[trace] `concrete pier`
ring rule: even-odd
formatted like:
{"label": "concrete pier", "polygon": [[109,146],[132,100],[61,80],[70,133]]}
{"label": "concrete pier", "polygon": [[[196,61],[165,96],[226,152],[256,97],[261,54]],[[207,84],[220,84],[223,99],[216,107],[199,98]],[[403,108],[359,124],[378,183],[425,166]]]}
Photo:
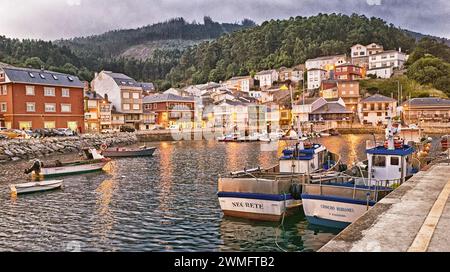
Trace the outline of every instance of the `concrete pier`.
{"label": "concrete pier", "polygon": [[450,242],[450,163],[437,163],[426,171],[420,172],[385,198],[354,223],[347,228],[327,244],[318,251],[320,252],[374,252],[378,251],[387,252],[450,252]]}

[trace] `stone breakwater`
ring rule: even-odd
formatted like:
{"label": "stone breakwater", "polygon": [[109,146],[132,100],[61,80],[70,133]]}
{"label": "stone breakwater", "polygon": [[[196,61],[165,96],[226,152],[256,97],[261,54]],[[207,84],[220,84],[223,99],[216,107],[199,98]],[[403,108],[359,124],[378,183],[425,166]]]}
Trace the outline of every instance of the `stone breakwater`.
{"label": "stone breakwater", "polygon": [[0,163],[4,162],[24,160],[59,154],[64,154],[78,152],[83,148],[90,147],[100,148],[101,144],[106,144],[108,146],[123,146],[133,144],[137,142],[137,138],[135,134],[127,133],[120,133],[116,134],[92,135],[84,135],[75,137],[71,137],[32,139],[17,139],[0,141]]}

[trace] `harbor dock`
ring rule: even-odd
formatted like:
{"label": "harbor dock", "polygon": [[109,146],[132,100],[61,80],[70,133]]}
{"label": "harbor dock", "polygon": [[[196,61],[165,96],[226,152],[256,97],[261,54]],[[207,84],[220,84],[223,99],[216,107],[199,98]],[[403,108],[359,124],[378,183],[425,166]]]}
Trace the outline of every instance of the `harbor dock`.
{"label": "harbor dock", "polygon": [[425,171],[419,173],[383,199],[374,207],[319,250],[319,252],[407,252],[450,252],[450,238],[447,233],[450,226],[450,175],[450,165],[448,161],[435,164]]}

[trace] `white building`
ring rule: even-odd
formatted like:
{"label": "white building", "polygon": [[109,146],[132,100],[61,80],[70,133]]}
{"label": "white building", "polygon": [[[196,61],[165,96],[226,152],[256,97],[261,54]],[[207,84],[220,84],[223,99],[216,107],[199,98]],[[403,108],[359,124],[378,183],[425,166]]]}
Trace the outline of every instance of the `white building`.
{"label": "white building", "polygon": [[403,69],[405,63],[407,59],[406,54],[402,52],[401,51],[400,49],[399,51],[393,50],[388,50],[390,51],[385,51],[380,53],[371,55],[369,58],[369,70],[372,70],[376,68],[389,67],[391,66],[397,69]]}
{"label": "white building", "polygon": [[392,66],[388,66],[390,67],[385,67],[375,68],[367,71],[367,75],[374,75],[378,78],[381,78],[386,79],[391,78],[394,73],[394,67]]}
{"label": "white building", "polygon": [[384,96],[379,94],[375,94],[362,100],[359,105],[359,114],[361,122],[365,124],[370,124],[374,125],[383,124],[387,124],[387,117],[395,117],[397,114],[397,102],[395,99]]}
{"label": "white building", "polygon": [[259,86],[262,88],[267,88],[272,86],[274,82],[278,81],[279,77],[279,75],[277,71],[273,69],[271,70],[262,71],[256,74],[255,77],[256,80],[259,80],[260,84]]}
{"label": "white building", "polygon": [[323,69],[327,71],[330,71],[335,69],[333,68],[337,65],[343,64],[348,62],[347,59],[346,55],[337,55],[333,56],[326,56],[313,59],[308,59],[305,63],[306,68],[308,71],[312,69]]}
{"label": "white building", "polygon": [[125,121],[126,125],[139,129],[140,124],[142,120],[143,109],[142,105],[143,93],[143,89],[139,83],[133,79],[121,73],[115,73],[108,71],[103,71],[95,75],[95,77],[91,83],[91,89],[103,96],[107,95],[108,98],[111,102],[117,112],[123,113],[125,116]]}
{"label": "white building", "polygon": [[322,80],[326,80],[327,78],[327,71],[323,69],[313,68],[311,69],[309,69],[307,73],[308,84],[308,90],[312,90],[320,88]]}
{"label": "white building", "polygon": [[295,119],[298,122],[308,122],[309,120],[309,115],[310,113],[326,104],[327,102],[324,98],[320,97],[321,98],[308,98],[304,100],[300,100],[296,105],[293,105],[292,114]]}

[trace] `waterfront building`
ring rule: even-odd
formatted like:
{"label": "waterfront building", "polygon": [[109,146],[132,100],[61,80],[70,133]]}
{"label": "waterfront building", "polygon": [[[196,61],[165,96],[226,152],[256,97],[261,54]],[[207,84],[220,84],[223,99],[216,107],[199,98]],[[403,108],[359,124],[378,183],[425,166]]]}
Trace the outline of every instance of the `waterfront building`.
{"label": "waterfront building", "polygon": [[326,101],[328,102],[315,109],[309,114],[309,121],[314,123],[321,122],[335,122],[339,123],[344,122],[351,122],[353,118],[353,112],[347,109],[345,104],[342,99],[335,99]]}
{"label": "waterfront building", "polygon": [[273,83],[279,80],[279,75],[277,71],[273,69],[272,70],[268,70],[262,71],[256,74],[254,79],[259,81],[259,87],[262,88],[268,88],[274,85],[273,84]]}
{"label": "waterfront building", "polygon": [[148,113],[154,113],[154,123],[160,126],[167,128],[171,126],[178,126],[181,128],[192,128],[194,125],[195,101],[194,97],[184,97],[171,94],[158,94],[156,95],[144,97],[143,102],[143,106],[147,114]]}
{"label": "waterfront building", "polygon": [[298,122],[309,122],[310,118],[309,117],[311,113],[326,104],[327,104],[327,100],[322,97],[318,97],[314,98],[308,98],[299,100],[296,104],[293,105],[292,114],[294,119]]}
{"label": "waterfront building", "polygon": [[362,124],[383,125],[387,125],[388,121],[387,117],[393,117],[397,116],[397,100],[379,94],[375,94],[375,95],[365,98],[360,102],[358,111],[360,120]]}
{"label": "waterfront building", "polygon": [[360,100],[360,86],[359,81],[355,80],[326,80],[321,82],[321,97],[328,99],[342,98],[344,102],[347,109],[352,112],[356,113],[358,108],[358,104]]}
{"label": "waterfront building", "polygon": [[111,129],[111,103],[106,97],[102,97],[101,95],[94,91],[86,91],[84,99],[85,105],[84,109],[85,115],[85,131],[91,133],[98,133],[102,131],[107,129]]}
{"label": "waterfront building", "polygon": [[408,100],[402,104],[403,108],[402,114],[403,121],[409,124],[444,123],[448,124],[450,121],[450,100],[441,98],[431,97],[426,98],[414,98]]}
{"label": "waterfront building", "polygon": [[359,81],[353,80],[338,80],[337,83],[338,97],[342,98],[344,102],[347,109],[347,110],[351,111],[356,114],[357,112],[358,105],[360,100],[360,85]]}
{"label": "waterfront building", "polygon": [[308,89],[309,90],[314,90],[320,88],[321,84],[322,81],[327,79],[327,71],[323,69],[315,68],[310,68],[312,69],[308,69],[307,75],[308,85],[307,83]]}
{"label": "waterfront building", "polygon": [[117,131],[119,131],[121,127],[125,126],[125,114],[118,111],[117,110],[114,105],[111,104],[111,129]]}
{"label": "waterfront building", "polygon": [[5,67],[0,70],[0,113],[3,117],[0,125],[8,128],[17,129],[58,128],[69,128],[75,131],[84,132],[84,85],[77,76],[39,69],[9,67]]}
{"label": "waterfront building", "polygon": [[143,87],[135,80],[126,75],[119,73],[115,73],[108,71],[103,71],[95,75],[95,77],[91,83],[91,89],[103,96],[107,95],[109,100],[118,112],[125,114],[125,125],[133,128],[139,130],[143,120],[143,109],[142,105],[143,93]]}

